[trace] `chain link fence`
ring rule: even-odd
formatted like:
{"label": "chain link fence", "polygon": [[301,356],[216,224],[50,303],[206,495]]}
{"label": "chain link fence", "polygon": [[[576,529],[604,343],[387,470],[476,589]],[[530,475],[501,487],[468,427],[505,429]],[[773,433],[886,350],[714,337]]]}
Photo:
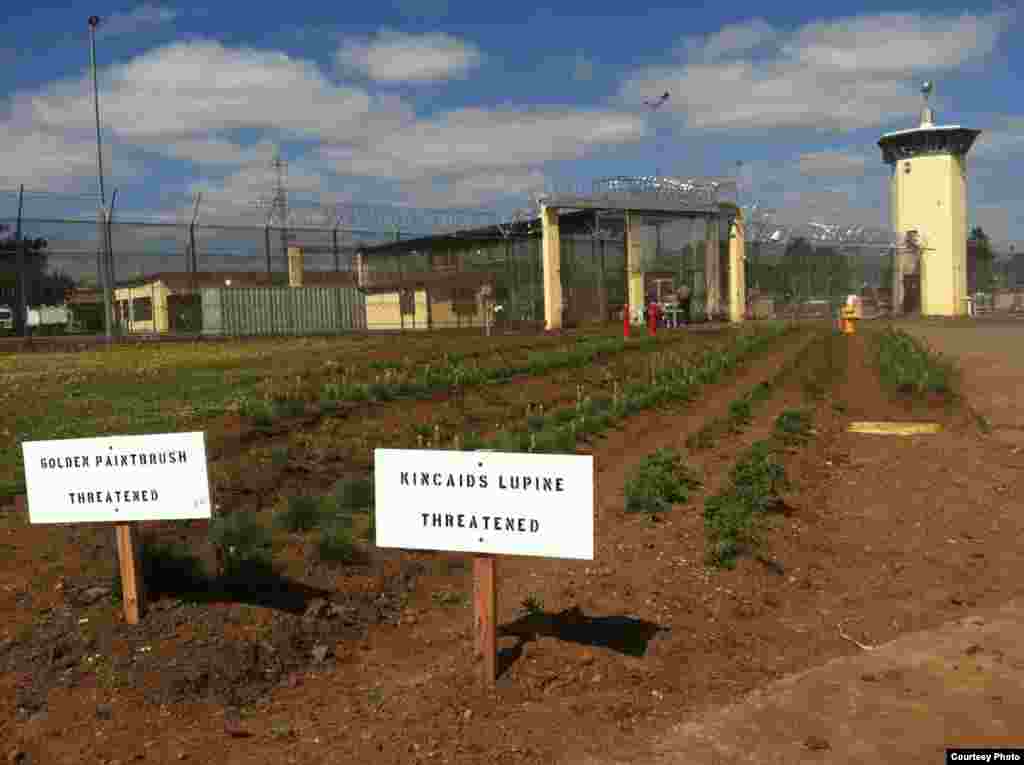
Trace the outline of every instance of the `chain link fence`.
{"label": "chain link fence", "polygon": [[[231,216],[181,199],[170,201],[167,214],[147,214],[111,206],[101,212],[94,196],[23,191],[0,193],[0,330],[28,335],[55,332],[104,333],[103,285],[110,283],[112,334],[194,335],[203,331],[202,290],[285,287],[289,284],[289,247],[302,250],[302,286],[337,290],[358,289],[366,309],[365,329],[414,330],[493,326],[504,330],[531,330],[544,326],[544,306],[541,225],[536,215],[521,210],[504,220],[487,211],[423,210],[367,205],[294,205],[285,216],[253,208]],[[747,223],[745,275],[748,317],[832,315],[851,292],[861,293],[878,312],[893,310],[894,248],[887,231],[820,226],[780,227],[756,219]],[[563,210],[559,217],[564,327],[621,321],[627,299],[626,214],[612,211]],[[713,228],[703,215],[634,214],[630,219],[638,245],[643,295],[665,305],[686,285],[691,293],[690,319],[707,318],[706,269],[709,236],[717,237],[719,296],[728,296],[728,241],[731,219],[724,213]],[[897,308],[914,311],[914,274],[909,275]],[[994,295],[991,305],[1017,305],[1022,301]]]}

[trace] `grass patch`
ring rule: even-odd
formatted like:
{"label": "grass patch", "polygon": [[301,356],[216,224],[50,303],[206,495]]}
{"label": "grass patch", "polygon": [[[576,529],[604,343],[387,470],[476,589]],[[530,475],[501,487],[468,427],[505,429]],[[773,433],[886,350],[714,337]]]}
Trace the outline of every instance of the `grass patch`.
{"label": "grass patch", "polygon": [[689,467],[685,465],[682,455],[672,450],[660,449],[647,457],[635,468],[625,484],[625,510],[629,513],[647,513],[651,514],[670,510],[673,504],[687,502],[692,490],[700,486],[700,482]]}

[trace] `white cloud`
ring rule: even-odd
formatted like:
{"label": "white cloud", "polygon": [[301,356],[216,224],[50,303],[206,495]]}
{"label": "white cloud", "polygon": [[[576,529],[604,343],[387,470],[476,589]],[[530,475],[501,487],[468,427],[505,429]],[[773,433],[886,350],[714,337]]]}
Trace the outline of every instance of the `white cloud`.
{"label": "white cloud", "polygon": [[1024,117],[1016,116],[1002,117],[994,128],[984,130],[978,137],[968,157],[977,157],[983,160],[991,160],[998,161],[1011,154],[1024,151]]}
{"label": "white cloud", "polygon": [[855,154],[845,151],[822,151],[803,153],[799,159],[799,169],[801,174],[807,176],[859,176],[863,174],[867,165],[867,158],[862,155]]}
{"label": "white cloud", "polygon": [[[217,42],[201,41],[164,46],[104,72],[100,95],[101,116],[105,126],[119,136],[141,143],[207,134],[241,128],[269,129],[296,136],[330,137],[340,141],[363,137],[386,125],[400,124],[412,115],[397,99],[375,99],[360,89],[336,85],[327,80],[313,63],[277,52],[227,48]],[[37,124],[51,128],[85,128],[93,122],[90,81],[85,77],[55,84],[39,95],[15,95],[15,112],[22,104]]]}
{"label": "white cloud", "polygon": [[682,47],[683,52],[711,61],[720,60],[736,54],[745,53],[776,38],[777,32],[765,20],[757,18],[742,24],[726,25],[705,40],[698,38],[688,38]]}
{"label": "white cloud", "polygon": [[579,158],[596,147],[635,142],[644,136],[644,121],[638,116],[619,112],[564,110],[531,111],[503,108],[494,110],[464,109],[447,113],[436,119],[421,121],[402,130],[380,136],[371,143],[360,147],[326,147],[322,153],[337,173],[344,175],[366,175],[410,179],[426,175],[475,173],[485,169],[528,168],[550,160]]}
{"label": "white cloud", "polygon": [[152,27],[171,23],[180,16],[177,10],[150,3],[145,3],[126,13],[116,13],[107,18],[101,19],[101,23],[97,29],[97,37],[112,37],[121,36],[135,32],[146,27]]}
{"label": "white cloud", "polygon": [[[95,193],[97,168],[95,134],[80,134],[28,129],[10,124],[0,123],[0,187],[13,188],[23,184],[27,189],[75,193]],[[136,178],[141,168],[136,162],[119,158],[116,166],[111,164],[111,146],[103,145],[103,153],[107,182],[111,185]]]}
{"label": "white cloud", "polygon": [[[914,14],[885,14],[837,19],[809,24],[792,32],[773,28],[761,20],[730,26],[703,42],[685,41],[686,59],[677,64],[639,71],[622,84],[620,99],[637,105],[647,94],[668,91],[673,95],[665,110],[678,114],[689,127],[712,130],[753,130],[773,128],[852,129],[879,125],[916,113],[920,106],[912,76],[950,71],[991,54],[1010,16],[1003,11],[984,16],[964,14],[958,17]],[[767,42],[772,49],[766,55],[735,57]]]}
{"label": "white cloud", "polygon": [[401,191],[407,204],[423,208],[477,207],[490,204],[496,200],[519,196],[545,187],[545,175],[539,170],[509,170],[488,172],[484,171],[458,177],[440,177],[402,184]]}
{"label": "white cloud", "polygon": [[474,44],[443,33],[413,35],[384,29],[376,38],[370,41],[348,41],[337,53],[337,60],[343,67],[356,71],[374,81],[393,83],[399,82],[418,83],[442,81],[463,76],[480,64],[482,56],[478,47]]}

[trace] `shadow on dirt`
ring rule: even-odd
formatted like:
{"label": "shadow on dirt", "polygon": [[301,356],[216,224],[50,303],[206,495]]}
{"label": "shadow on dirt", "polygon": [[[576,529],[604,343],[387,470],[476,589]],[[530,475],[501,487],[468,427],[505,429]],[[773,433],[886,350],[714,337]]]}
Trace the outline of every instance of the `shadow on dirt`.
{"label": "shadow on dirt", "polygon": [[539,637],[552,637],[565,641],[590,646],[608,648],[619,653],[635,657],[644,657],[651,639],[668,629],[651,622],[626,616],[588,617],[577,607],[572,607],[556,614],[536,613],[526,615],[513,622],[498,627],[498,637],[517,637],[518,641],[515,646],[499,651],[498,664],[498,675],[504,674],[522,655],[524,646]]}
{"label": "shadow on dirt", "polygon": [[262,565],[249,565],[227,575],[211,576],[206,573],[197,559],[185,555],[171,556],[165,555],[144,557],[142,562],[143,576],[149,600],[167,597],[198,604],[235,603],[258,606],[298,615],[304,614],[312,601],[318,598],[329,599],[330,592],[289,579],[270,567]]}

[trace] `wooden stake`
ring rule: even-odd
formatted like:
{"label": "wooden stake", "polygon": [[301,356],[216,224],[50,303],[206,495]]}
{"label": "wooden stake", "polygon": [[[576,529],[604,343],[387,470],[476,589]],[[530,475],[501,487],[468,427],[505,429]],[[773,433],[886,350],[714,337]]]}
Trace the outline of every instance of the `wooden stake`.
{"label": "wooden stake", "polygon": [[145,607],[145,599],[144,584],[141,573],[140,559],[137,536],[132,534],[134,523],[122,523],[116,525],[116,537],[122,586],[122,596],[126,623],[133,625],[138,624]]}
{"label": "wooden stake", "polygon": [[496,559],[493,555],[480,555],[474,557],[473,567],[474,579],[474,597],[476,658],[479,666],[480,678],[484,687],[489,688],[494,686],[497,674],[496,613]]}

